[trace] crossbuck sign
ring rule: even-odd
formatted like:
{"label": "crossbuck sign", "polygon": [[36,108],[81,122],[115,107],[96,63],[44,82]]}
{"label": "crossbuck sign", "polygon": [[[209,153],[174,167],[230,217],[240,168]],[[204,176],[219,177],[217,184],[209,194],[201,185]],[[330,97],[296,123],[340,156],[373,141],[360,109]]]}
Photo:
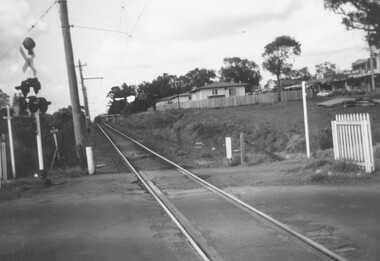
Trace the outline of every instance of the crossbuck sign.
{"label": "crossbuck sign", "polygon": [[30,57],[27,56],[22,47],[20,47],[20,52],[23,57],[25,61],[25,63],[23,67],[23,71],[25,74],[25,72],[28,67],[31,69],[34,79],[37,75],[37,71],[34,67],[33,60],[35,56],[34,52]]}

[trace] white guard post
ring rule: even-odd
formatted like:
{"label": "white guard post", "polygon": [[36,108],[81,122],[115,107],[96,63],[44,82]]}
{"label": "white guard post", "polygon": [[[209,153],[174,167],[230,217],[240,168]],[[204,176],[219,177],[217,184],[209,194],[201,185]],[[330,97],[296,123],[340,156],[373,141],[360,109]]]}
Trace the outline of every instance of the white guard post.
{"label": "white guard post", "polygon": [[226,146],[226,152],[227,160],[230,161],[232,160],[232,141],[231,137],[227,137],[225,138]]}
{"label": "white guard post", "polygon": [[302,93],[303,103],[304,119],[305,131],[306,149],[307,158],[310,158],[310,150],[309,135],[308,118],[307,110],[306,97],[306,83],[304,80],[302,83]]}
{"label": "white guard post", "polygon": [[87,163],[88,167],[88,171],[89,175],[93,175],[95,172],[95,168],[94,164],[93,155],[92,147],[86,147]]}

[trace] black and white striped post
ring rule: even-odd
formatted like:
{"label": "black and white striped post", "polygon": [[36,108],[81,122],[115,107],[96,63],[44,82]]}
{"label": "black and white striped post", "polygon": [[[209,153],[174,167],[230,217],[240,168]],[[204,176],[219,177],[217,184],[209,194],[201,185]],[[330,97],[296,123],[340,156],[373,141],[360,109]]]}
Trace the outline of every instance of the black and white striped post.
{"label": "black and white striped post", "polygon": [[10,152],[11,160],[12,176],[14,180],[16,177],[15,159],[14,154],[14,150],[13,135],[11,123],[11,120],[12,118],[10,114],[10,108],[8,104],[6,107],[7,116],[3,117],[3,119],[6,119],[8,124],[8,130],[9,140]]}

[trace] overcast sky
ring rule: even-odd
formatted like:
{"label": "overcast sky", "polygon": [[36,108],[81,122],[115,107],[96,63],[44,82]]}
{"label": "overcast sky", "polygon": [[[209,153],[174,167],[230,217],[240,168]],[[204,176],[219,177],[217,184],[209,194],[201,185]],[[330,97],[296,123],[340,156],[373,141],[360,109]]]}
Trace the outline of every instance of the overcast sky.
{"label": "overcast sky", "polygon": [[[75,61],[88,64],[83,71],[85,77],[104,77],[104,80],[88,80],[84,82],[88,90],[91,117],[106,112],[107,105],[106,94],[112,86],[121,85],[124,81],[128,84],[138,84],[144,81],[151,81],[164,73],[182,75],[197,67],[218,70],[223,64],[223,58],[235,56],[253,61],[260,65],[263,78],[261,85],[271,78],[275,78],[261,68],[264,46],[278,36],[285,35],[291,36],[301,43],[302,52],[300,57],[295,58],[294,68],[308,67],[311,72],[315,72],[314,65],[327,61],[335,63],[339,69],[350,69],[352,61],[370,56],[361,31],[347,31],[341,23],[341,17],[324,9],[322,0],[106,0],[68,0],[69,18],[70,24],[75,26],[71,30]],[[35,64],[42,87],[39,96],[46,98],[54,103],[48,108],[51,113],[70,104],[70,99],[59,12],[57,3],[37,24],[32,31],[28,31],[52,4],[54,0],[0,0],[0,89],[12,96],[16,92],[14,88],[27,78],[29,74],[21,72],[24,61],[18,50],[22,40],[28,35],[37,42]],[[125,34],[85,29],[79,27],[87,27],[127,32]]]}

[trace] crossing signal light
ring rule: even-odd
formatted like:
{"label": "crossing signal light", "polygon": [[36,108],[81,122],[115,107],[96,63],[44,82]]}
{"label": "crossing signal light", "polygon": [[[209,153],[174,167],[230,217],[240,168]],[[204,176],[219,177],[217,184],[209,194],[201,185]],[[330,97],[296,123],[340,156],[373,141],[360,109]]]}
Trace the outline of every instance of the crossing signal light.
{"label": "crossing signal light", "polygon": [[0,112],[1,120],[2,118],[7,116],[7,109],[3,107],[3,108],[0,109]]}
{"label": "crossing signal light", "polygon": [[28,108],[28,103],[24,97],[19,97],[18,101],[20,109],[20,111],[26,111]]}
{"label": "crossing signal light", "polygon": [[29,109],[31,113],[34,113],[38,111],[39,107],[39,102],[37,97],[33,96],[29,97]]}
{"label": "crossing signal light", "polygon": [[46,100],[45,98],[41,97],[39,99],[38,97],[39,108],[41,113],[46,113],[47,109],[48,109],[48,105],[51,105],[51,102]]}
{"label": "crossing signal light", "polygon": [[36,95],[39,91],[41,89],[41,85],[37,78],[28,78],[27,80],[23,81],[22,81],[20,86],[15,87],[16,90],[21,90],[22,93],[24,97],[28,97],[27,96],[30,90],[30,88],[34,88],[33,89]]}
{"label": "crossing signal light", "polygon": [[30,96],[32,97],[29,97],[29,109],[31,113],[36,113],[38,110],[39,109],[41,113],[46,113],[47,109],[48,109],[48,105],[51,105],[51,102],[46,100],[46,99],[42,97],[38,98],[34,96]]}

